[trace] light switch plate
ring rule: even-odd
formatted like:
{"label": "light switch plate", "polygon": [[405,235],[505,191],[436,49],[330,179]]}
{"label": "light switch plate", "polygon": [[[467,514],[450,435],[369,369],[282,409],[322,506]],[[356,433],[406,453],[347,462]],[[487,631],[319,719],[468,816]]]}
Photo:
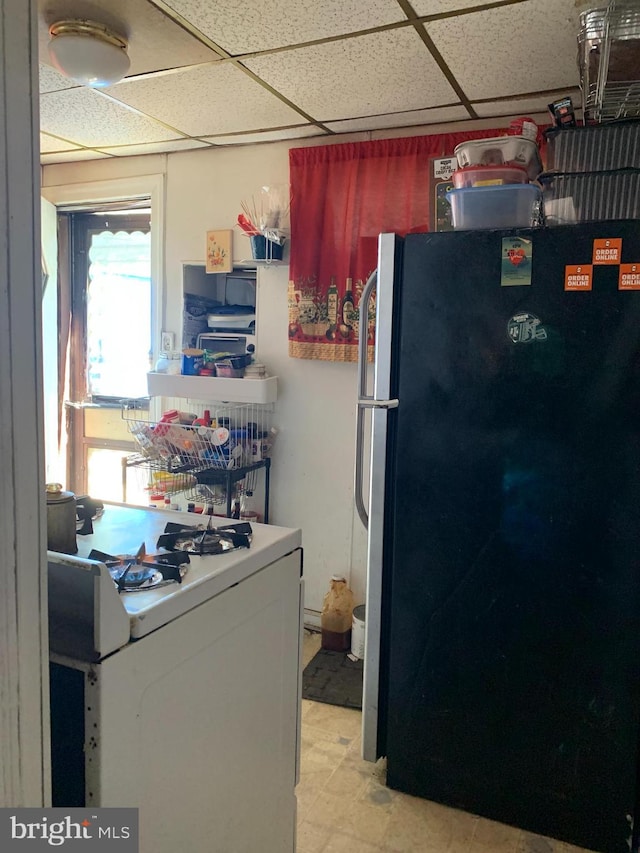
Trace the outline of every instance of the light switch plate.
{"label": "light switch plate", "polygon": [[175,333],[168,331],[161,331],[161,345],[160,347],[161,351],[168,352],[175,350]]}

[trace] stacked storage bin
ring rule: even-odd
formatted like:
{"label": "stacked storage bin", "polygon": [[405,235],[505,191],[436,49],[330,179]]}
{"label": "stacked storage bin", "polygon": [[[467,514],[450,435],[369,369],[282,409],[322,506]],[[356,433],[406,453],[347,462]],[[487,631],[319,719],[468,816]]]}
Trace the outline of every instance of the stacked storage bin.
{"label": "stacked storage bin", "polygon": [[529,182],[535,179],[542,169],[538,148],[535,141],[522,135],[507,136],[475,140],[459,144],[454,151],[459,167],[451,177],[455,188],[446,195],[451,205],[453,229],[528,227],[538,224],[541,200],[540,189]]}
{"label": "stacked storage bin", "polygon": [[640,119],[630,119],[603,124],[569,128],[556,128],[546,131],[547,145],[547,171],[538,177],[542,188],[545,217],[547,225],[616,219],[640,219]]}

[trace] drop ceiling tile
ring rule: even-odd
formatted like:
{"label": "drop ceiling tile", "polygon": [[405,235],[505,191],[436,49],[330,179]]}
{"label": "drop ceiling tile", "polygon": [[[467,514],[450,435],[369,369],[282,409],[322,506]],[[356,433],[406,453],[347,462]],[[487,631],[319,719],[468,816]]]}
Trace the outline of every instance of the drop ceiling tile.
{"label": "drop ceiling tile", "polygon": [[396,0],[302,0],[259,0],[255,2],[242,2],[231,0],[166,0],[167,5],[191,22],[216,43],[232,55],[275,48],[349,33],[400,21],[407,20]]}
{"label": "drop ceiling tile", "polygon": [[418,17],[449,12],[485,5],[492,0],[412,0],[411,5]]}
{"label": "drop ceiling tile", "polygon": [[316,119],[328,121],[423,108],[458,101],[457,97],[416,32],[412,27],[312,46],[246,60],[245,64],[269,84]]}
{"label": "drop ceiling tile", "polygon": [[270,142],[289,139],[293,139],[323,135],[327,135],[324,131],[312,125],[307,125],[295,128],[279,129],[267,131],[259,133],[235,134],[231,134],[212,137],[205,137],[208,141],[217,146]]}
{"label": "drop ceiling tile", "polygon": [[462,105],[455,106],[388,114],[326,123],[327,128],[337,133],[344,133],[389,128],[413,126],[468,119],[470,115]]}
{"label": "drop ceiling tile", "polygon": [[145,143],[133,145],[127,145],[112,147],[101,147],[102,152],[118,157],[125,156],[136,156],[148,154],[166,153],[199,148],[209,148],[209,144],[193,139],[180,139],[154,143]]}
{"label": "drop ceiling tile", "polygon": [[574,0],[527,0],[522,3],[472,13],[431,23],[425,25],[428,32],[466,94],[471,100],[565,87],[575,87],[579,81],[576,59],[578,23]]}
{"label": "drop ceiling tile", "polygon": [[97,151],[85,149],[81,149],[77,151],[46,153],[41,154],[40,159],[41,164],[45,165],[49,164],[81,161],[101,159],[105,159],[110,158],[110,155]]}
{"label": "drop ceiling tile", "polygon": [[278,126],[300,123],[300,115],[249,77],[246,73],[229,63],[215,63],[210,65],[183,71],[157,78],[122,83],[106,90],[119,100],[176,127],[190,136],[202,136],[228,132],[265,129]]}
{"label": "drop ceiling tile", "polygon": [[65,140],[54,137],[41,132],[40,137],[40,151],[48,153],[63,151],[70,151],[79,149],[79,146],[76,145]]}
{"label": "drop ceiling tile", "polygon": [[39,65],[39,90],[41,94],[51,92],[72,88],[76,88],[78,85],[61,74],[57,70],[42,62]]}
{"label": "drop ceiling tile", "polygon": [[126,37],[128,41],[131,64],[129,76],[172,67],[177,67],[217,59],[218,55],[173,21],[147,0],[38,0],[39,47],[41,61],[48,64],[48,27],[52,22],[67,18],[85,18],[98,21]]}
{"label": "drop ceiling tile", "polygon": [[547,107],[549,103],[567,95],[571,96],[574,107],[579,108],[581,104],[581,96],[579,90],[562,90],[557,93],[538,97],[490,102],[486,103],[472,103],[473,108],[480,117],[499,116],[526,116],[533,113],[544,113],[548,115]]}
{"label": "drop ceiling tile", "polygon": [[100,147],[112,145],[152,142],[176,138],[178,134],[147,117],[143,116],[96,91],[88,88],[80,87],[75,89],[41,95],[40,101],[40,122],[41,130],[88,147]]}

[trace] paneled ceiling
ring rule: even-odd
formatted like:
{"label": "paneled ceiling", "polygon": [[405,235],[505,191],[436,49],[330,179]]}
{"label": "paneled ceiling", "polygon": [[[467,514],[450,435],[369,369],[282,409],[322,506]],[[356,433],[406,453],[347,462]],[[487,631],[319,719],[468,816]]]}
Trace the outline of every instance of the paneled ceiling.
{"label": "paneled ceiling", "polygon": [[[576,36],[579,0],[282,0],[39,0],[41,158],[43,164],[310,137],[328,137],[341,133],[383,130],[483,118],[538,114],[557,96],[568,94],[579,104]],[[65,78],[50,65],[47,46],[49,24],[66,18],[84,18],[102,23],[128,38],[131,67],[126,79],[105,89],[86,89]]]}

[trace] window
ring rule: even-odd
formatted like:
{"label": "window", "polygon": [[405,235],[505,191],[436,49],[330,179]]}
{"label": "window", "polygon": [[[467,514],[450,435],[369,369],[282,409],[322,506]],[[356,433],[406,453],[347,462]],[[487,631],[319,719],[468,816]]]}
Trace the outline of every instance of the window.
{"label": "window", "polygon": [[148,224],[141,223],[141,230],[125,230],[126,223],[109,223],[110,230],[88,229],[88,265],[86,283],[86,337],[87,393],[92,400],[103,399],[139,398],[147,395],[147,374],[152,353],[151,320],[150,232]]}

